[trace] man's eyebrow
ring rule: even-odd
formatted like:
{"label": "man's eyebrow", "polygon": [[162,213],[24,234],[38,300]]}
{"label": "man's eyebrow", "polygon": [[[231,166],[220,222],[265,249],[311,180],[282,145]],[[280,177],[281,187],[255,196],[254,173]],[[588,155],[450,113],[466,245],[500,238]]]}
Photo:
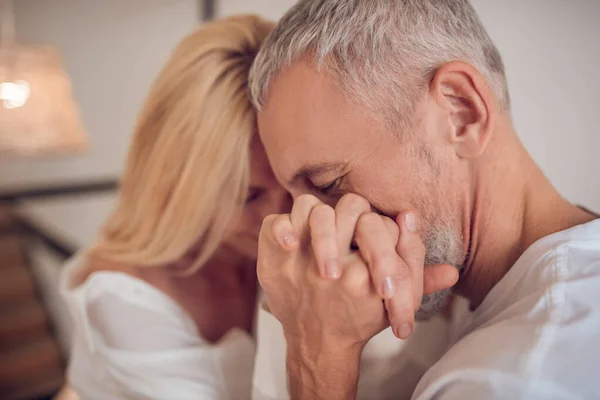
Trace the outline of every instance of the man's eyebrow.
{"label": "man's eyebrow", "polygon": [[288,184],[292,185],[302,179],[306,179],[311,177],[317,175],[327,172],[334,171],[339,171],[343,169],[346,164],[338,163],[324,163],[312,166],[308,166],[303,168],[296,173],[288,182]]}

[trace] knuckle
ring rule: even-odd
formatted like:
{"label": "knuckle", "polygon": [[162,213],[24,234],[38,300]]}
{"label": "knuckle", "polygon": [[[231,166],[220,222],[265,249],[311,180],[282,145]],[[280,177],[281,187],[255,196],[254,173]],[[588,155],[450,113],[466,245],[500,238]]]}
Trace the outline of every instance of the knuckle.
{"label": "knuckle", "polygon": [[389,308],[388,311],[390,318],[397,323],[400,323],[404,321],[409,319],[409,316],[412,312],[411,307],[408,307],[404,304],[392,303]]}
{"label": "knuckle", "polygon": [[367,200],[361,196],[356,194],[350,193],[345,195],[338,201],[338,207],[343,210],[350,213],[357,214],[362,212],[366,212],[371,210],[371,206]]}
{"label": "knuckle", "polygon": [[360,230],[371,228],[378,225],[378,224],[382,222],[381,217],[377,214],[373,212],[368,212],[359,216],[357,224],[357,229]]}
{"label": "knuckle", "polygon": [[388,217],[383,217],[383,221],[386,228],[395,243],[397,242],[399,238],[400,232],[398,225],[391,219]]}
{"label": "knuckle", "polygon": [[303,204],[309,205],[317,203],[321,203],[320,202],[316,196],[309,194],[302,194],[296,198],[295,203],[296,204],[301,205],[305,205]]}
{"label": "knuckle", "polygon": [[333,208],[326,204],[317,204],[312,210],[310,217],[311,221],[320,222],[332,219],[331,218],[334,214]]}
{"label": "knuckle", "polygon": [[391,274],[391,278],[395,283],[400,284],[408,281],[412,282],[412,275],[411,271],[407,268],[403,266],[400,268],[396,268],[396,270]]}
{"label": "knuckle", "polygon": [[277,235],[281,233],[286,229],[286,224],[288,229],[291,225],[289,218],[289,215],[285,214],[281,214],[283,215],[278,215],[274,220],[272,224],[272,230],[274,235]]}
{"label": "knuckle", "polygon": [[420,259],[424,258],[426,250],[424,245],[421,240],[402,241],[402,239],[399,244],[399,249],[403,256],[412,259]]}
{"label": "knuckle", "polygon": [[317,238],[313,237],[311,242],[315,256],[319,259],[322,257],[335,256],[337,253],[336,249],[333,244],[335,240],[335,237],[331,235],[326,234],[318,237]]}
{"label": "knuckle", "polygon": [[368,293],[369,287],[370,282],[366,279],[365,280],[365,275],[359,274],[355,274],[348,279],[343,282],[344,289],[347,294],[352,297],[357,298],[361,297]]}
{"label": "knuckle", "polygon": [[413,254],[413,258],[421,264],[424,262],[425,254],[426,254],[425,247],[422,245],[418,245],[420,246],[415,246],[411,251],[412,256]]}
{"label": "knuckle", "polygon": [[281,215],[276,215],[276,217],[274,221],[274,225],[279,226],[289,221],[289,215],[287,214],[279,214]]}
{"label": "knuckle", "polygon": [[321,231],[316,234],[317,235],[312,235],[311,238],[311,242],[313,243],[313,247],[325,247],[330,245],[330,243],[334,243],[336,239],[336,235],[332,232],[326,231]]}
{"label": "knuckle", "polygon": [[420,263],[423,263],[425,255],[425,250],[424,246],[415,246],[415,247],[410,248],[408,257]]}
{"label": "knuckle", "polygon": [[388,250],[378,252],[374,252],[371,257],[372,262],[374,267],[377,268],[396,270],[400,270],[400,261],[398,256],[394,253]]}
{"label": "knuckle", "polygon": [[378,229],[382,228],[382,222],[381,217],[377,214],[372,212],[361,214],[361,216],[358,219],[355,230],[355,238],[358,243],[364,242],[368,240],[370,235],[371,235]]}
{"label": "knuckle", "polygon": [[390,310],[393,317],[396,321],[402,321],[402,320],[406,321],[411,320],[414,314],[412,302],[410,298],[400,298],[398,299],[390,300]]}
{"label": "knuckle", "polygon": [[273,226],[275,221],[275,220],[280,216],[276,214],[273,214],[266,216],[263,220],[261,227],[261,231]]}
{"label": "knuckle", "polygon": [[368,270],[365,264],[361,261],[357,260],[351,264],[346,266],[346,270],[342,276],[341,285],[344,291],[351,297],[358,297],[363,296],[368,293],[371,287],[371,278]]}

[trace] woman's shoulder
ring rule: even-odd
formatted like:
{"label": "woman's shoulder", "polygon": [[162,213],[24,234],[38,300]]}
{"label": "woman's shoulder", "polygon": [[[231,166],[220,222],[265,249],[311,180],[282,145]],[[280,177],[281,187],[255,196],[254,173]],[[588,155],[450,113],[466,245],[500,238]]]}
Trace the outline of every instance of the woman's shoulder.
{"label": "woman's shoulder", "polygon": [[65,300],[71,309],[74,318],[106,337],[114,337],[119,336],[123,333],[130,337],[138,331],[152,327],[152,331],[177,331],[195,338],[199,337],[194,323],[184,310],[172,299],[161,291],[145,281],[123,272],[110,270],[97,270],[88,274],[84,280],[79,279],[86,264],[85,254],[79,254],[67,262],[61,275],[60,286],[61,292]]}
{"label": "woman's shoulder", "polygon": [[178,312],[182,311],[181,307],[174,301],[160,290],[144,280],[122,271],[116,270],[95,270],[91,272],[84,272],[87,266],[87,258],[85,254],[77,254],[65,264],[60,280],[61,291],[65,297],[79,297],[86,302],[94,302],[104,296],[119,299],[123,302],[158,311],[163,310],[168,313]]}

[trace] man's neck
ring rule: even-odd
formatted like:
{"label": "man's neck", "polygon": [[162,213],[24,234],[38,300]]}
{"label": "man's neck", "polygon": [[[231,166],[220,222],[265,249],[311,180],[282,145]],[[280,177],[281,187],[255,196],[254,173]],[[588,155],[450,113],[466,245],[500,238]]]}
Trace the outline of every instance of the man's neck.
{"label": "man's neck", "polygon": [[514,132],[506,132],[514,139],[508,143],[512,148],[491,148],[487,157],[494,158],[491,168],[481,171],[472,194],[468,237],[470,245],[470,249],[461,281],[456,291],[469,299],[473,308],[478,307],[489,292],[504,276],[523,253],[536,241],[546,236],[592,220],[593,216],[579,209],[565,200],[555,189],[531,159],[518,140]]}

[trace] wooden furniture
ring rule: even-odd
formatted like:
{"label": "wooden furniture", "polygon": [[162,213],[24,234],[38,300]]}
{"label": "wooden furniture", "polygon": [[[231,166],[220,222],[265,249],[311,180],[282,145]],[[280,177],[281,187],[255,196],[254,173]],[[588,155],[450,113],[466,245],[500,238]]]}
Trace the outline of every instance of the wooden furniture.
{"label": "wooden furniture", "polygon": [[26,255],[24,233],[5,206],[0,212],[0,400],[14,400],[39,398],[54,392],[62,386],[64,379],[64,361],[51,329],[48,316],[39,293]]}

